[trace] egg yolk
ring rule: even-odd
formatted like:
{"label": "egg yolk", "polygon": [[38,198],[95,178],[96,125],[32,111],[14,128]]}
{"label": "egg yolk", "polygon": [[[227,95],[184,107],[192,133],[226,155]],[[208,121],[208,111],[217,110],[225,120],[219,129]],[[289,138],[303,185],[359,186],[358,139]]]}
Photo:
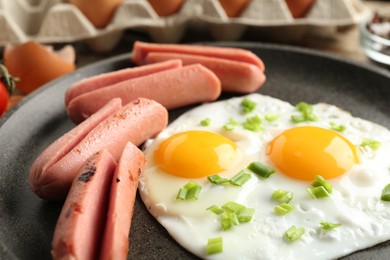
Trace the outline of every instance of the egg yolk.
{"label": "egg yolk", "polygon": [[165,171],[174,175],[187,178],[198,178],[216,174],[226,169],[229,169],[234,163],[236,156],[236,144],[229,139],[216,133],[202,131],[188,131],[172,135],[161,143],[155,152],[155,159],[158,165]]}
{"label": "egg yolk", "polygon": [[290,128],[274,138],[269,144],[266,151],[273,163],[285,174],[293,178],[303,180],[314,180],[316,175],[320,175],[326,179],[334,178],[343,174],[354,166],[359,161],[355,147],[351,142],[341,135],[333,131],[317,127],[309,126]]}

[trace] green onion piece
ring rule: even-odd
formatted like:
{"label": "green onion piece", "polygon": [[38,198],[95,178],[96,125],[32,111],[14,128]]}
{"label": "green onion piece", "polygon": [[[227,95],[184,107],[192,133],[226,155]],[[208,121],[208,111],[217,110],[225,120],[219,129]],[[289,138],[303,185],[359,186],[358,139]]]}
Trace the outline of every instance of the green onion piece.
{"label": "green onion piece", "polygon": [[241,103],[242,110],[244,114],[246,114],[252,112],[256,107],[256,103],[253,101],[247,98],[244,98]]}
{"label": "green onion piece", "polygon": [[196,200],[202,188],[199,184],[194,181],[191,180],[191,181],[187,183],[184,187],[180,188],[179,192],[176,198],[178,200]]}
{"label": "green onion piece", "polygon": [[326,190],[324,186],[317,186],[319,187],[307,188],[307,192],[308,192],[310,196],[316,199],[328,197],[329,195],[328,191]]}
{"label": "green onion piece", "polygon": [[386,185],[382,191],[381,200],[384,201],[390,201],[390,183]]}
{"label": "green onion piece", "polygon": [[253,214],[254,216],[255,209],[253,208],[246,208],[242,210],[238,213],[237,219],[238,218],[239,223],[245,223],[251,221]]}
{"label": "green onion piece", "polygon": [[229,180],[225,178],[222,178],[220,175],[216,174],[214,175],[208,176],[207,179],[212,183],[218,185],[224,184],[228,182],[229,182]]}
{"label": "green onion piece", "polygon": [[316,182],[315,180],[312,184],[311,183],[312,187],[316,187],[323,186],[330,195],[332,192],[332,185],[323,178],[322,176],[318,175],[316,177]]}
{"label": "green onion piece", "polygon": [[222,237],[218,237],[214,238],[208,239],[207,248],[207,253],[208,255],[213,254],[215,254],[223,252],[223,241]]}
{"label": "green onion piece", "polygon": [[291,121],[294,123],[300,123],[305,121],[305,120],[304,116],[300,115],[292,115],[291,117]]}
{"label": "green onion piece", "polygon": [[292,115],[291,117],[291,121],[294,123],[299,123],[307,121],[314,121],[318,120],[318,117],[314,114],[313,113],[313,109],[312,105],[308,104],[304,102],[299,102],[295,107],[297,110],[301,112],[301,115]]}
{"label": "green onion piece", "polygon": [[273,113],[269,113],[265,115],[265,119],[269,122],[272,122],[278,119],[279,117],[279,115]]}
{"label": "green onion piece", "polygon": [[206,209],[214,213],[215,214],[219,215],[225,211],[219,207],[215,205],[213,205],[209,207]]}
{"label": "green onion piece", "polygon": [[317,121],[318,119],[318,117],[314,114],[311,113],[309,114],[304,113],[305,121]]}
{"label": "green onion piece", "polygon": [[237,216],[238,215],[234,212],[224,212],[221,217],[220,222],[223,230],[225,231],[231,229],[234,225],[238,225],[239,223]]}
{"label": "green onion piece", "polygon": [[309,104],[305,102],[298,102],[300,103],[296,104],[295,108],[299,111],[303,113],[310,114],[313,112],[313,108],[312,105]]}
{"label": "green onion piece", "polygon": [[247,169],[251,170],[251,171],[260,176],[264,178],[268,178],[271,174],[275,172],[275,170],[270,167],[267,166],[259,162],[251,162],[247,167]]}
{"label": "green onion piece", "polygon": [[272,199],[280,203],[288,203],[292,200],[293,196],[293,193],[289,191],[283,190],[275,190],[272,194]]}
{"label": "green onion piece", "polygon": [[246,118],[246,120],[243,124],[243,128],[250,131],[257,132],[264,130],[262,126],[261,125],[262,121],[260,117],[257,115],[254,116]]}
{"label": "green onion piece", "polygon": [[222,206],[222,210],[223,209],[229,212],[233,212],[237,214],[239,213],[246,208],[245,206],[235,202],[231,201],[229,202],[228,202]]}
{"label": "green onion piece", "polygon": [[179,192],[176,198],[178,200],[186,200],[186,198],[188,190],[183,188],[180,188]]}
{"label": "green onion piece", "polygon": [[274,212],[279,215],[284,215],[292,211],[295,207],[292,205],[287,203],[283,203],[274,207]]}
{"label": "green onion piece", "polygon": [[201,119],[200,124],[202,126],[209,126],[211,122],[211,119],[210,118],[206,118],[202,120]]}
{"label": "green onion piece", "polygon": [[298,228],[295,226],[291,226],[285,233],[285,238],[286,238],[288,242],[294,242],[298,239],[305,233],[305,229],[303,227],[299,228]]}
{"label": "green onion piece", "polygon": [[229,122],[224,125],[223,126],[224,129],[228,131],[232,131],[235,127],[239,125],[239,122],[235,121],[233,118],[229,118]]}
{"label": "green onion piece", "polygon": [[229,181],[232,185],[238,186],[242,186],[244,184],[251,178],[251,174],[250,174],[244,171],[246,170],[241,170],[241,171],[231,178]]}
{"label": "green onion piece", "polygon": [[343,125],[338,125],[334,122],[330,122],[329,125],[330,123],[330,129],[331,129],[338,132],[344,132],[346,129],[347,128]]}
{"label": "green onion piece", "polygon": [[334,223],[323,221],[324,222],[320,222],[320,224],[322,227],[322,229],[327,230],[331,230],[340,226],[342,225],[339,223]]}
{"label": "green onion piece", "polygon": [[380,142],[372,139],[366,138],[364,138],[361,144],[362,147],[369,147],[373,150],[378,150],[380,148],[381,144]]}

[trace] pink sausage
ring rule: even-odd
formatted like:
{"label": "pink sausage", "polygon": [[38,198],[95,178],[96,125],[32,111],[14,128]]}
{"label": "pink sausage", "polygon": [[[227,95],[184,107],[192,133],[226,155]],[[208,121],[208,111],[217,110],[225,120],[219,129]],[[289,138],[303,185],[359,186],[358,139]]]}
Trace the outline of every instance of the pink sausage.
{"label": "pink sausage", "polygon": [[56,225],[52,242],[52,248],[51,253],[54,259],[97,259],[101,240],[104,230],[105,215],[107,210],[108,199],[107,195],[110,189],[113,174],[115,170],[116,164],[115,160],[105,149],[92,155],[79,170],[72,184]]}
{"label": "pink sausage", "polygon": [[87,92],[110,85],[126,80],[138,77],[165,70],[181,67],[181,60],[172,60],[170,61],[164,62],[151,65],[128,68],[116,71],[106,73],[98,75],[83,79],[77,82],[70,87],[67,91],[65,95],[65,105],[67,106],[71,100],[80,95]]}
{"label": "pink sausage", "polygon": [[226,59],[244,62],[252,64],[258,67],[262,71],[264,71],[264,64],[261,59],[252,52],[244,49],[238,48],[227,47],[213,46],[189,45],[181,44],[170,44],[148,43],[144,42],[136,41],[133,46],[132,55],[133,62],[138,65],[145,64],[145,58],[149,52],[163,52],[185,54],[199,55],[201,56],[221,58]]}
{"label": "pink sausage", "polygon": [[212,71],[199,64],[195,64],[175,69],[168,70],[129,80],[83,94],[72,100],[67,108],[68,115],[73,121],[77,123],[82,121],[90,115],[96,112],[104,104],[109,100],[116,97],[120,97],[125,104],[138,97],[142,97],[155,100],[160,103],[168,109],[171,109],[196,103],[213,101],[218,98],[221,92],[221,85],[220,81]]}
{"label": "pink sausage", "polygon": [[135,200],[139,178],[145,166],[146,161],[143,153],[135,146],[131,143],[128,143],[123,152],[112,180],[107,218],[106,222],[105,231],[103,237],[100,258],[102,260],[106,260],[127,259],[129,243],[128,237],[130,232],[131,222],[133,214]]}
{"label": "pink sausage", "polygon": [[32,190],[40,196],[44,196],[41,191],[43,179],[45,179],[47,170],[73,149],[76,145],[88,135],[90,131],[96,127],[100,123],[106,119],[111,115],[121,109],[121,100],[118,98],[110,101],[96,113],[58,139],[45,149],[35,160],[31,167],[29,175],[29,182]]}
{"label": "pink sausage", "polygon": [[183,65],[187,65],[199,63],[214,72],[221,82],[222,86],[222,90],[230,92],[243,93],[250,93],[256,91],[264,83],[266,78],[263,72],[258,67],[248,63],[219,58],[177,53],[159,52],[149,52],[145,59],[146,64],[160,63],[172,59],[182,59]]}
{"label": "pink sausage", "polygon": [[132,101],[121,109],[120,111],[113,114],[90,131],[88,135],[83,139],[71,150],[54,164],[43,172],[39,173],[40,178],[31,180],[34,188],[34,192],[44,199],[53,200],[64,199],[69,189],[71,183],[79,168],[92,154],[103,149],[107,149],[113,156],[117,160],[118,160],[127,142],[131,142],[138,146],[164,129],[168,122],[168,112],[163,106],[154,101],[142,98],[139,98]]}

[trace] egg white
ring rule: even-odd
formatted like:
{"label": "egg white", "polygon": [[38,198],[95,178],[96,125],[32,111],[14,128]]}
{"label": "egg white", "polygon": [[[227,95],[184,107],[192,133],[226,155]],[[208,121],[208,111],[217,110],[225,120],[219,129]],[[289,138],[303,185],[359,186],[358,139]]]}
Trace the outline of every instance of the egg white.
{"label": "egg white", "polygon": [[[148,163],[147,167],[141,178],[139,188],[142,199],[150,212],[167,230],[174,239],[185,248],[201,258],[216,259],[314,259],[325,259],[336,258],[390,239],[390,203],[379,200],[384,184],[390,183],[390,164],[387,158],[390,153],[390,131],[380,125],[355,117],[335,106],[321,103],[313,106],[314,112],[318,117],[318,121],[295,124],[291,122],[291,115],[297,114],[295,107],[281,100],[259,94],[252,94],[247,96],[202,105],[183,114],[154,139],[147,143],[145,153]],[[346,129],[342,134],[360,150],[360,163],[347,173],[339,177],[328,180],[333,185],[333,192],[330,197],[323,199],[312,199],[305,190],[310,186],[310,182],[295,180],[277,171],[266,180],[253,175],[249,181],[241,187],[228,185],[218,186],[212,184],[205,178],[194,179],[203,187],[201,193],[197,201],[175,201],[178,190],[190,180],[177,177],[163,171],[156,165],[153,156],[155,150],[161,142],[173,134],[189,130],[211,131],[225,136],[234,141],[244,156],[236,166],[219,174],[223,177],[230,178],[253,161],[259,161],[275,168],[265,152],[267,145],[272,139],[285,130],[296,126],[311,125],[329,129],[329,122],[345,125]],[[227,231],[221,229],[218,216],[205,209],[214,204],[220,206],[229,201],[234,201],[256,209],[251,222],[238,225]],[[276,204],[271,198],[272,192],[278,188],[294,192],[294,198],[290,203],[296,207],[293,211],[283,216],[276,215],[273,210]],[[244,123],[245,117],[257,115],[263,119],[264,130],[259,132],[248,131],[239,126],[232,131],[227,131],[222,127],[231,118]],[[223,236],[224,249],[222,253],[211,255],[205,254],[208,238]],[[285,231],[293,225],[305,228],[305,234],[297,241],[290,243],[283,238]],[[246,97],[257,103],[256,109],[249,114],[242,114],[240,106],[241,100]],[[359,147],[364,138],[370,138],[382,142],[378,151]],[[340,227],[330,231],[321,230],[320,221],[340,223]],[[263,118],[270,113],[279,115],[278,119],[269,123]],[[210,118],[211,124],[205,128],[198,123],[206,117]]]}

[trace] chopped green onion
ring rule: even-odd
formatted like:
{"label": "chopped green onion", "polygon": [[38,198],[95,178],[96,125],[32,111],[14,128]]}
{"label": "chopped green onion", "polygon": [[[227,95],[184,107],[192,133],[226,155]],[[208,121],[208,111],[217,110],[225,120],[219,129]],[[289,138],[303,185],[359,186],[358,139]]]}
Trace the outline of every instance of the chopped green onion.
{"label": "chopped green onion", "polygon": [[242,186],[244,184],[251,178],[251,174],[248,173],[243,170],[241,170],[241,171],[231,178],[229,181],[232,185],[238,186]]}
{"label": "chopped green onion", "polygon": [[247,98],[244,98],[241,103],[242,110],[244,114],[246,114],[252,112],[256,107],[256,103],[253,101]]}
{"label": "chopped green onion", "polygon": [[246,120],[243,124],[243,128],[250,131],[257,132],[264,130],[261,125],[262,121],[260,117],[257,115],[254,116],[246,118]]}
{"label": "chopped green onion", "polygon": [[254,208],[245,208],[239,212],[237,217],[239,222],[242,223],[250,222],[254,214],[255,210]]}
{"label": "chopped green onion", "polygon": [[209,210],[214,213],[218,215],[220,215],[220,222],[221,226],[224,231],[231,229],[234,225],[251,221],[252,218],[255,211],[255,209],[253,208],[248,208],[241,204],[231,201],[222,206],[221,208],[215,205],[210,206],[210,207],[206,209]]}
{"label": "chopped green onion", "polygon": [[292,205],[287,203],[283,203],[274,207],[274,212],[279,215],[284,215],[292,211],[295,207]]}
{"label": "chopped green onion", "polygon": [[381,144],[380,142],[372,139],[366,138],[364,138],[361,144],[362,147],[369,147],[373,150],[378,150],[380,148]]}
{"label": "chopped green onion", "polygon": [[208,255],[213,254],[219,253],[223,252],[223,241],[222,237],[218,237],[214,238],[208,239],[207,248],[207,253]]}
{"label": "chopped green onion", "polygon": [[215,214],[219,215],[220,214],[224,212],[224,210],[219,207],[215,205],[213,205],[209,207],[206,209],[214,213]]}
{"label": "chopped green onion", "polygon": [[202,120],[201,119],[200,124],[202,126],[209,126],[211,122],[211,119],[210,118],[206,118]]}
{"label": "chopped green onion", "polygon": [[382,191],[381,200],[384,201],[390,201],[390,183],[386,185]]}
{"label": "chopped green onion", "polygon": [[222,178],[220,175],[216,174],[214,175],[208,176],[207,179],[212,183],[218,185],[224,184],[228,182],[229,182],[229,180],[225,178]]}
{"label": "chopped green onion", "polygon": [[229,122],[224,125],[223,126],[224,129],[228,131],[232,131],[235,127],[239,125],[239,122],[235,121],[233,118],[229,118]]}
{"label": "chopped green onion", "polygon": [[338,132],[344,132],[346,129],[347,128],[343,125],[338,125],[334,122],[330,122],[329,125],[330,123],[330,129],[331,129]]}
{"label": "chopped green onion", "polygon": [[324,186],[317,186],[319,187],[307,188],[307,192],[308,192],[310,196],[316,199],[328,197],[329,195],[328,191],[326,190]]}
{"label": "chopped green onion", "polygon": [[299,228],[298,228],[295,226],[291,226],[285,233],[285,238],[286,238],[288,242],[294,242],[298,239],[305,233],[305,229],[303,227]]}
{"label": "chopped green onion", "polygon": [[315,181],[311,184],[313,188],[314,187],[323,186],[330,195],[332,192],[332,185],[323,178],[322,176],[318,175],[316,177],[316,181]]}
{"label": "chopped green onion", "polygon": [[269,122],[272,122],[278,119],[279,117],[279,115],[273,113],[269,113],[265,115],[265,119]]}
{"label": "chopped green onion", "polygon": [[300,115],[292,115],[291,117],[291,121],[294,123],[298,123],[305,122],[305,120],[304,116]]}
{"label": "chopped green onion", "polygon": [[225,211],[233,212],[237,214],[241,212],[242,210],[246,208],[245,206],[235,202],[231,201],[229,202],[228,202],[222,206],[222,209],[227,210]]}
{"label": "chopped green onion", "polygon": [[293,196],[293,193],[289,191],[283,190],[275,190],[272,194],[272,198],[276,201],[280,203],[288,203],[292,200]]}
{"label": "chopped green onion", "polygon": [[304,114],[305,120],[306,121],[310,121],[314,122],[312,121],[317,121],[318,119],[318,117],[314,114]]}
{"label": "chopped green onion", "polygon": [[314,121],[318,120],[318,117],[314,114],[313,113],[313,109],[312,105],[308,104],[304,102],[299,102],[295,107],[297,110],[301,112],[301,115],[292,115],[291,117],[291,121],[294,123],[300,123],[306,121]]}
{"label": "chopped green onion", "polygon": [[270,167],[267,166],[259,162],[251,162],[247,167],[247,169],[251,170],[251,171],[260,176],[264,178],[268,178],[271,174],[275,172],[275,170]]}
{"label": "chopped green onion", "polygon": [[234,212],[224,212],[221,217],[220,222],[223,230],[225,231],[231,229],[234,225],[238,225],[239,223],[237,216],[238,215]]}
{"label": "chopped green onion", "polygon": [[320,224],[322,227],[322,229],[327,230],[331,230],[340,226],[342,225],[339,223],[332,223],[324,221],[322,222],[320,222]]}
{"label": "chopped green onion", "polygon": [[313,108],[312,105],[309,104],[305,102],[298,102],[300,103],[296,104],[295,108],[299,111],[303,113],[310,114],[313,112]]}
{"label": "chopped green onion", "polygon": [[178,200],[196,200],[202,188],[199,184],[192,180],[189,182],[181,188],[180,189],[178,194],[176,198]]}

